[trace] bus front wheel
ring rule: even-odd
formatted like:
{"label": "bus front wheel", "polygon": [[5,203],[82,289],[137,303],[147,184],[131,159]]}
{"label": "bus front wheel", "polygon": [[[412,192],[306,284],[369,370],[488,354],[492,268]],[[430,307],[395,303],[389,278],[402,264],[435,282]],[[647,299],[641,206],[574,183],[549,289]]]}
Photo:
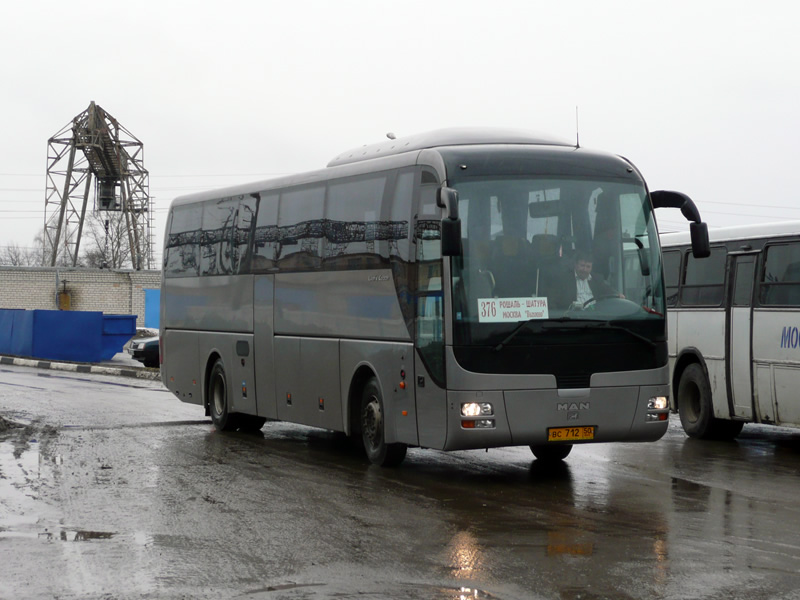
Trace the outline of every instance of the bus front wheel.
{"label": "bus front wheel", "polygon": [[373,378],[366,383],[362,394],[361,409],[361,423],[362,437],[365,450],[371,463],[386,467],[397,466],[403,461],[406,455],[407,445],[400,443],[387,444],[385,440],[385,432],[384,405],[377,381]]}
{"label": "bus front wheel", "polygon": [[687,435],[693,438],[704,439],[729,440],[736,437],[742,429],[743,422],[719,419],[714,416],[713,400],[710,384],[700,364],[694,362],[684,370],[679,381],[677,397],[678,403],[678,410],[682,426]]}
{"label": "bus front wheel", "polygon": [[221,431],[231,431],[237,429],[238,425],[236,419],[236,415],[229,412],[230,407],[229,403],[227,382],[225,372],[224,365],[221,359],[218,359],[213,366],[210,374],[208,386],[208,395],[209,409],[212,421],[217,429]]}

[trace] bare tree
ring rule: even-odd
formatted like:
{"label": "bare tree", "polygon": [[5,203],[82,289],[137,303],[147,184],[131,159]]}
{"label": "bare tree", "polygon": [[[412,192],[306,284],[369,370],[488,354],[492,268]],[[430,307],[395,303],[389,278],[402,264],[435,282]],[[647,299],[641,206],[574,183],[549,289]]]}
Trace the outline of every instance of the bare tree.
{"label": "bare tree", "polygon": [[14,266],[33,266],[38,265],[39,257],[36,251],[31,248],[20,247],[17,243],[12,243],[3,247],[0,253],[0,264]]}
{"label": "bare tree", "polygon": [[130,263],[131,257],[128,233],[124,214],[120,212],[93,212],[86,220],[84,235],[85,248],[80,261],[89,267],[118,269]]}

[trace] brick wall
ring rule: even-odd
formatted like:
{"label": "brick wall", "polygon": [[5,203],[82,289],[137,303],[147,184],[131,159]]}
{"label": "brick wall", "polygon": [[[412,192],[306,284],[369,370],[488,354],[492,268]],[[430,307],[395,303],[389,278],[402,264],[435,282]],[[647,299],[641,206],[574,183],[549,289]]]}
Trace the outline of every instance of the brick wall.
{"label": "brick wall", "polygon": [[160,287],[160,271],[134,271],[74,268],[8,267],[0,265],[0,308],[40,309],[57,310],[57,292],[67,291],[70,301],[70,310],[85,311],[100,311],[106,314],[137,314],[137,327],[144,327],[145,299],[144,289],[156,289]]}

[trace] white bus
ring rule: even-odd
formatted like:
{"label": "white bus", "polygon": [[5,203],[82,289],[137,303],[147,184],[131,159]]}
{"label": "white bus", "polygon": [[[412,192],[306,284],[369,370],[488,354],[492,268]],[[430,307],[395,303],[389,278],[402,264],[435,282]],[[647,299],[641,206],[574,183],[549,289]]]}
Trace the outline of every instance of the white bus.
{"label": "white bus", "polygon": [[[267,420],[281,420],[342,432],[362,439],[370,461],[383,465],[399,464],[409,446],[448,450],[528,445],[538,459],[563,460],[574,443],[657,440],[666,432],[668,413],[668,363],[662,269],[653,206],[681,206],[702,251],[705,228],[691,200],[676,192],[649,192],[639,171],[625,158],[523,133],[488,130],[444,130],[358,148],[340,155],[319,171],[177,198],[171,206],[165,239],[161,313],[162,381],[180,400],[203,406],[218,429],[260,429]],[[620,292],[577,305],[571,260],[577,251],[593,253],[594,279]]]}
{"label": "white bus", "polygon": [[746,422],[800,427],[800,292],[800,222],[785,223],[721,228],[710,230],[710,257],[698,261],[691,256],[688,237],[681,233],[663,234],[662,241],[668,310],[669,347],[673,392],[672,409],[678,412],[687,435],[698,438],[729,439],[737,436]]}

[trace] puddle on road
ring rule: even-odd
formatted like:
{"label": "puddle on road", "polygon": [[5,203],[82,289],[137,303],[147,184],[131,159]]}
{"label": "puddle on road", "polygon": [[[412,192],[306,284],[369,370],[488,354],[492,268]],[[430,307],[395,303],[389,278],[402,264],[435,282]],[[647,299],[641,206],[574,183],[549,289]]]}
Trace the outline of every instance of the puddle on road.
{"label": "puddle on road", "polygon": [[[109,532],[79,530],[57,527],[43,527],[43,505],[38,499],[37,486],[40,482],[42,466],[39,449],[39,443],[34,439],[21,441],[17,439],[0,442],[0,510],[0,539],[17,538],[38,539],[48,541],[66,541],[70,542],[102,540],[111,539],[117,533]],[[57,455],[52,458],[55,464],[61,464],[61,456]]]}

